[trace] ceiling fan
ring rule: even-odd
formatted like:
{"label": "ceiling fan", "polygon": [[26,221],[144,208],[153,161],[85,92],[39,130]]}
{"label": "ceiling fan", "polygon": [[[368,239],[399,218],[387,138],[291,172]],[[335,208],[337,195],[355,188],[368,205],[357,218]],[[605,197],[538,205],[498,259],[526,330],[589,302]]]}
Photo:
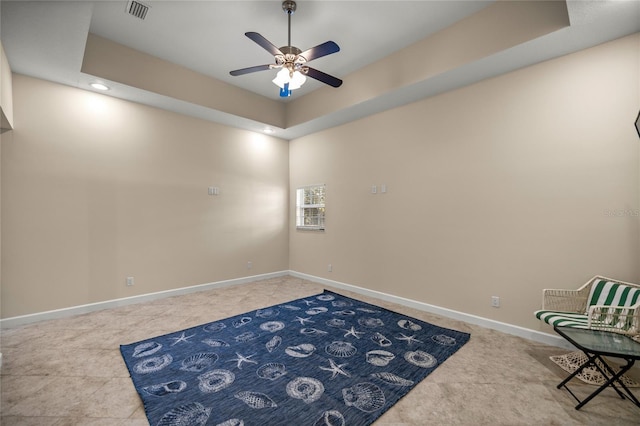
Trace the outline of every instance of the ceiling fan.
{"label": "ceiling fan", "polygon": [[291,95],[291,91],[300,87],[305,81],[307,76],[336,88],[342,85],[342,80],[306,65],[310,61],[340,51],[339,46],[331,40],[304,51],[291,45],[291,16],[297,8],[296,1],[286,0],[282,2],[282,9],[288,16],[288,45],[278,48],[257,32],[247,32],[245,35],[273,55],[275,63],[255,66],[231,71],[232,77],[260,71],[281,68],[273,82],[280,87],[280,97],[286,97]]}

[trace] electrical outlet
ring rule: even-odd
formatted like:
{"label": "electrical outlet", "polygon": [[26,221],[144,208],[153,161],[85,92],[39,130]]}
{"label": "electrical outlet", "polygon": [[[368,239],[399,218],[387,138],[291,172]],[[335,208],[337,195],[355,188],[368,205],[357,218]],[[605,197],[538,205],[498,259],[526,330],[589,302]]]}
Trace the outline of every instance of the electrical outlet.
{"label": "electrical outlet", "polygon": [[501,307],[500,306],[500,297],[496,296],[492,296],[491,299],[491,306],[497,308]]}
{"label": "electrical outlet", "polygon": [[332,264],[328,264],[328,269],[327,267],[328,272],[332,272]]}
{"label": "electrical outlet", "polygon": [[248,270],[252,269],[252,263],[253,262],[249,261],[247,263],[247,268]]}
{"label": "electrical outlet", "polygon": [[127,277],[126,280],[126,285],[129,286],[133,286],[134,284],[134,277]]}

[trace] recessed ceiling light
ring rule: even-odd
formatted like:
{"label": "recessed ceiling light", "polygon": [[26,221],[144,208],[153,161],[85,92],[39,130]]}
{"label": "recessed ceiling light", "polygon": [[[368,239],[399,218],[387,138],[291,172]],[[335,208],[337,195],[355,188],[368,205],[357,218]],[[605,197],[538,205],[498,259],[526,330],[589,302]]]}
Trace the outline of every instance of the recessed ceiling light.
{"label": "recessed ceiling light", "polygon": [[97,90],[105,91],[109,90],[109,87],[101,83],[93,82],[95,83],[91,83],[90,86]]}
{"label": "recessed ceiling light", "polygon": [[274,130],[271,128],[266,128],[262,131],[264,131],[264,133],[270,134],[274,133]]}

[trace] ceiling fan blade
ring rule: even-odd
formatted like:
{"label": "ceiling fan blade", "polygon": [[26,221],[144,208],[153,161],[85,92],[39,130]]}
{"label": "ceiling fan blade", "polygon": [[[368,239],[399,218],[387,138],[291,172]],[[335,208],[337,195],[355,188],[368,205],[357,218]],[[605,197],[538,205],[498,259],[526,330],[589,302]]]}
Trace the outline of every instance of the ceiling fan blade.
{"label": "ceiling fan blade", "polygon": [[328,41],[317,46],[311,48],[299,54],[301,56],[305,58],[307,62],[311,61],[318,58],[341,51],[339,47],[334,41]]}
{"label": "ceiling fan blade", "polygon": [[267,70],[272,69],[273,66],[270,64],[265,64],[267,65],[262,65],[256,66],[230,71],[231,76],[237,76],[255,72]]}
{"label": "ceiling fan blade", "polygon": [[306,67],[307,69],[306,75],[321,82],[336,88],[341,86],[342,80],[330,75],[310,67]]}
{"label": "ceiling fan blade", "polygon": [[245,35],[256,43],[262,47],[274,56],[279,55],[284,55],[278,48],[265,38],[257,32],[246,32]]}

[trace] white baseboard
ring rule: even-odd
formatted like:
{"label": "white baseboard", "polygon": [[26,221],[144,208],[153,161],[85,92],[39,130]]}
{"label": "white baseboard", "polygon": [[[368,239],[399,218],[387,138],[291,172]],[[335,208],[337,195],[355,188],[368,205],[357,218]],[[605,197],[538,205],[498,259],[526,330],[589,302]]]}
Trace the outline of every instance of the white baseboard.
{"label": "white baseboard", "polygon": [[174,289],[117,299],[65,308],[26,315],[7,318],[0,320],[0,328],[10,328],[45,320],[57,319],[96,311],[111,308],[119,307],[152,300],[219,288],[247,283],[255,281],[289,275],[289,270],[276,272],[245,277]]}
{"label": "white baseboard", "polygon": [[192,286],[118,299],[26,315],[8,318],[0,320],[0,328],[10,328],[45,320],[57,319],[90,312],[129,305],[142,302],[218,288],[243,284],[255,281],[289,275],[311,281],[320,284],[342,289],[416,309],[492,329],[541,343],[568,349],[575,349],[561,337],[457,311],[397,296],[315,276],[290,270],[276,272]]}
{"label": "white baseboard", "polygon": [[294,271],[289,271],[289,275],[308,280],[320,284],[343,289],[367,296],[383,300],[423,311],[466,322],[472,324],[524,338],[533,341],[571,350],[577,350],[572,345],[559,336],[538,331],[469,314],[393,295],[352,285],[315,276]]}

